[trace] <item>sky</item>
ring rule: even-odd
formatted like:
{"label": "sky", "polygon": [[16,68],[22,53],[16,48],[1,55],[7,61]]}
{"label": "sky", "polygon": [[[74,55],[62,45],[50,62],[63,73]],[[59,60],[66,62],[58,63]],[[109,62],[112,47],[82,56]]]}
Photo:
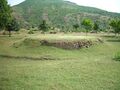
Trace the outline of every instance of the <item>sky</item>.
{"label": "sky", "polygon": [[120,0],[66,0],[69,1],[74,2],[78,4],[78,5],[89,6],[94,7],[108,11],[113,12],[119,12],[120,14]]}
{"label": "sky", "polygon": [[[73,2],[79,5],[86,6],[94,7],[105,10],[111,12],[116,12],[120,13],[120,0],[66,0],[69,1]],[[12,6],[20,3],[26,0],[8,0],[8,3]]]}
{"label": "sky", "polygon": [[26,0],[8,0],[8,2],[11,6],[16,5]]}

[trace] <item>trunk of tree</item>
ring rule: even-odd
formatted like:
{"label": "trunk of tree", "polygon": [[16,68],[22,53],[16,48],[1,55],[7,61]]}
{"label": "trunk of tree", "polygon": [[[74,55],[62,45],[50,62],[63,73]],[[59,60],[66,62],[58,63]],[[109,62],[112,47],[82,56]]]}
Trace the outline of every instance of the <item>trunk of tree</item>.
{"label": "trunk of tree", "polygon": [[87,33],[86,31],[86,35],[87,37]]}
{"label": "trunk of tree", "polygon": [[9,37],[11,37],[11,31],[9,29]]}
{"label": "trunk of tree", "polygon": [[115,33],[115,38],[117,35],[117,33]]}

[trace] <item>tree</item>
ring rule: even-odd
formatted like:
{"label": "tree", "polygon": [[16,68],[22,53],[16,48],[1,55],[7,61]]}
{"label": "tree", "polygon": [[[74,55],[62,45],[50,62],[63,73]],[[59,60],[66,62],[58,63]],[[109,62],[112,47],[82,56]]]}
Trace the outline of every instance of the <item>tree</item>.
{"label": "tree", "polygon": [[86,31],[86,36],[88,32],[88,31],[92,29],[93,25],[93,24],[92,20],[88,19],[84,19],[81,24],[85,27]]}
{"label": "tree", "polygon": [[77,30],[79,27],[79,25],[78,24],[74,24],[73,27],[73,28]]}
{"label": "tree", "polygon": [[17,19],[13,19],[7,24],[6,29],[8,32],[9,30],[9,37],[11,37],[11,31],[19,31],[20,29],[20,27],[17,21],[15,20]]}
{"label": "tree", "polygon": [[99,27],[99,26],[95,21],[93,28],[97,34]]}
{"label": "tree", "polygon": [[5,29],[8,23],[10,22],[11,18],[11,9],[7,2],[7,0],[0,0],[0,28],[1,30]]}
{"label": "tree", "polygon": [[114,30],[115,35],[120,33],[120,20],[111,20],[109,25],[110,25]]}
{"label": "tree", "polygon": [[42,30],[44,32],[48,31],[48,27],[49,28],[45,20],[43,20],[42,24],[40,24],[38,28],[40,29],[38,30]]}

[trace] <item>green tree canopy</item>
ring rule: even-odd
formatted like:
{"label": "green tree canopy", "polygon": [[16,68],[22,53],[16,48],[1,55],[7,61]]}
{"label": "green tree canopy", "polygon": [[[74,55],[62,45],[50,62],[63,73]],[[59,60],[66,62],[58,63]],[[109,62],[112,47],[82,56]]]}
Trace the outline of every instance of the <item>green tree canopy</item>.
{"label": "green tree canopy", "polygon": [[9,36],[11,36],[11,31],[19,31],[20,29],[20,27],[17,21],[15,20],[17,19],[13,19],[7,24],[6,28],[8,32],[9,30]]}
{"label": "green tree canopy", "polygon": [[79,24],[75,24],[74,23],[73,28],[77,30],[79,28]]}
{"label": "green tree canopy", "polygon": [[84,19],[81,24],[85,26],[85,29],[92,29],[93,24],[92,20],[88,19]]}
{"label": "green tree canopy", "polygon": [[119,35],[120,31],[120,20],[116,20],[118,19],[115,20],[111,20],[110,22],[110,26],[114,29],[114,33],[117,34],[118,33]]}
{"label": "green tree canopy", "polygon": [[7,0],[0,0],[0,29],[5,29],[7,24],[8,24],[11,19],[11,9],[7,2]]}
{"label": "green tree canopy", "polygon": [[83,25],[86,30],[86,35],[87,33],[87,32],[91,30],[93,28],[93,24],[92,20],[88,19],[84,19],[81,24]]}
{"label": "green tree canopy", "polygon": [[40,24],[38,28],[40,28],[38,29],[44,32],[48,31],[48,27],[49,28],[45,20],[44,21],[43,19],[42,24]]}
{"label": "green tree canopy", "polygon": [[94,24],[93,29],[97,32],[98,32],[99,26],[95,21]]}

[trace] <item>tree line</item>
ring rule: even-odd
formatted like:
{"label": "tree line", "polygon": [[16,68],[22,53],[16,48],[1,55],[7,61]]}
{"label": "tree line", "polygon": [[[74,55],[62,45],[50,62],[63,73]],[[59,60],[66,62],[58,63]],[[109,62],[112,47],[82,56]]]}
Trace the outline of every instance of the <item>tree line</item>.
{"label": "tree line", "polygon": [[[87,33],[93,30],[94,33],[96,33],[100,31],[99,24],[96,22],[94,22],[90,19],[84,19],[81,24],[85,29],[86,34],[87,36]],[[110,21],[109,24],[113,30],[113,33],[118,34],[120,33],[120,19],[114,19]],[[44,31],[42,32],[47,32],[48,31],[50,27],[46,22],[44,19],[43,22],[38,26],[39,30]],[[77,29],[79,29],[80,25],[78,24],[74,24],[73,27],[77,32]]]}
{"label": "tree line", "polygon": [[[10,6],[8,4],[7,0],[0,0],[0,30],[5,30],[9,32],[9,36],[11,36],[11,31],[16,31],[20,30],[20,26],[18,22],[14,17],[12,14],[12,10]],[[94,20],[88,19],[87,18],[85,19],[81,22],[81,25],[85,28],[86,36],[87,34],[87,33],[93,30],[95,31],[93,32],[97,32],[96,33],[100,30],[99,25],[98,23],[93,21]],[[110,20],[110,22],[108,22],[111,27],[112,27],[113,31],[115,34],[119,34],[120,32],[120,19],[112,19],[114,20]],[[50,29],[54,29],[56,27],[48,25],[45,19],[44,21],[43,19],[42,24],[41,22],[39,26],[38,24],[38,29],[42,31],[42,32],[46,32]],[[79,24],[75,24],[70,26],[74,27],[72,28],[75,29],[76,31],[81,28],[80,27],[80,26]],[[64,25],[63,28],[61,29],[64,29]]]}

